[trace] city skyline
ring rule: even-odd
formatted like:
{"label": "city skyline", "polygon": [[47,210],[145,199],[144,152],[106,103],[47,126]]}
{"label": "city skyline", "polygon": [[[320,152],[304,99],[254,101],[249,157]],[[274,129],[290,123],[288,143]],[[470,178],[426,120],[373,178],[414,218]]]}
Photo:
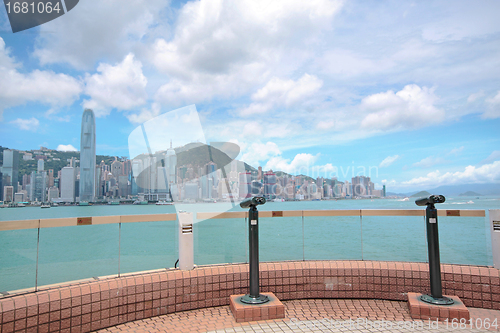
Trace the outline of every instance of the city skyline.
{"label": "city skyline", "polygon": [[[7,15],[0,9],[0,116],[1,146],[27,151],[39,146],[64,150],[79,150],[81,111],[86,108],[94,109],[96,119],[96,154],[128,157],[128,136],[139,125],[157,116],[187,105],[196,104],[206,141],[223,141],[237,143],[242,150],[237,158],[255,167],[292,173],[301,169],[313,177],[337,174],[339,179],[349,179],[361,169],[378,171],[369,175],[378,189],[384,184],[394,192],[407,192],[446,185],[477,183],[500,183],[500,138],[497,133],[500,122],[500,88],[498,84],[500,51],[499,2],[485,0],[480,6],[459,0],[452,5],[440,2],[415,3],[342,1],[294,2],[276,2],[272,5],[251,1],[213,3],[203,0],[170,4],[138,1],[123,7],[124,15],[109,20],[119,2],[85,2],[59,19],[21,33],[9,34]],[[89,26],[84,17],[96,17],[97,26]]]}

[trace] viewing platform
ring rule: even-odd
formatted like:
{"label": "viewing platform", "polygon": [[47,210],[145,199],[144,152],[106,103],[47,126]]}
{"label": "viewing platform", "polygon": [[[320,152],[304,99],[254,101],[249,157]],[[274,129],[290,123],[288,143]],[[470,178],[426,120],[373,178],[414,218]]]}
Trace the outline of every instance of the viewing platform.
{"label": "viewing platform", "polygon": [[[294,259],[260,262],[260,292],[273,292],[284,305],[284,319],[272,319],[272,313],[264,313],[258,321],[238,322],[229,309],[229,295],[247,294],[249,286],[249,269],[247,263],[228,263],[201,265],[187,271],[171,268],[111,274],[59,282],[49,285],[38,285],[20,290],[3,292],[0,297],[0,318],[1,332],[85,332],[101,330],[105,332],[126,331],[208,332],[213,331],[227,332],[262,331],[288,332],[337,331],[334,325],[347,325],[349,319],[363,321],[344,328],[345,332],[366,332],[374,322],[407,322],[412,325],[423,325],[422,331],[437,332],[430,324],[443,314],[420,311],[419,317],[411,316],[407,302],[409,293],[429,293],[429,267],[426,262],[373,260],[365,259],[346,260],[340,259],[314,260],[306,257],[306,246],[300,242],[296,245],[303,251],[305,257]],[[469,310],[472,329],[466,328],[468,332],[484,331],[486,321],[490,331],[494,329],[491,324],[500,320],[500,270],[487,265],[474,265],[462,263],[441,264],[441,275],[444,295],[458,296]],[[0,232],[51,229],[66,227],[89,231],[101,224],[135,224],[142,226],[155,221],[175,221],[175,214],[155,214],[157,215],[106,216],[92,217],[92,225],[80,225],[77,218],[0,222]],[[283,224],[287,215],[299,217],[307,224],[305,217],[336,216],[385,216],[394,217],[403,216],[422,217],[421,210],[366,210],[348,211],[285,211],[280,214],[262,212],[263,218],[275,219]],[[439,212],[439,216],[457,219],[461,217],[485,219],[485,211],[455,211],[451,214],[444,210]],[[224,213],[198,213],[201,217],[221,220],[245,218],[245,212],[228,212]],[[123,238],[118,244],[118,264],[123,260]],[[405,328],[393,326],[392,330],[377,330],[383,332],[401,332]],[[445,331],[446,323],[441,320],[438,331]],[[37,260],[35,276],[39,278]],[[63,251],[62,255],[71,256]],[[448,330],[452,328],[450,320]]]}

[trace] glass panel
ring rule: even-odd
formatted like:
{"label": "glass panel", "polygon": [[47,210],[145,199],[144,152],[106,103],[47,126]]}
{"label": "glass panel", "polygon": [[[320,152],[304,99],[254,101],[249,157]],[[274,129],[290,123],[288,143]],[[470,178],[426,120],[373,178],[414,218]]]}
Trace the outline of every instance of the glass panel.
{"label": "glass panel", "polygon": [[118,252],[119,228],[118,224],[105,224],[101,225],[91,225],[64,227],[44,228],[40,229],[39,263],[38,286],[95,277],[110,275],[116,275],[118,272]]}
{"label": "glass panel", "polygon": [[240,263],[248,261],[248,227],[243,218],[233,219],[207,219],[194,224],[193,229],[194,251],[194,264],[201,265],[225,263]]}
{"label": "glass panel", "polygon": [[[303,260],[303,238],[302,217],[276,217],[272,218],[259,218],[259,253],[260,261]],[[248,239],[245,243],[248,245]],[[248,229],[248,225],[245,227]]]}
{"label": "glass panel", "polygon": [[428,258],[426,236],[425,221],[425,217],[405,216],[364,216],[362,220],[363,256],[363,260],[400,261],[427,262]]}
{"label": "glass panel", "polygon": [[165,268],[173,268],[178,258],[178,232],[177,221],[161,221],[157,222],[122,223],[121,230],[120,273],[124,273]]}
{"label": "glass panel", "polygon": [[38,230],[39,229],[28,229],[24,230],[16,230],[0,231],[0,292],[29,288],[35,287],[36,273],[37,236]]}
{"label": "glass panel", "polygon": [[491,250],[488,251],[487,240],[490,236],[489,229],[485,229],[485,217],[448,217],[438,217],[438,227],[441,263],[477,265],[492,265]]}
{"label": "glass panel", "polygon": [[362,260],[360,224],[360,218],[357,216],[325,216],[323,217],[304,217],[304,224],[305,254],[305,260]]}

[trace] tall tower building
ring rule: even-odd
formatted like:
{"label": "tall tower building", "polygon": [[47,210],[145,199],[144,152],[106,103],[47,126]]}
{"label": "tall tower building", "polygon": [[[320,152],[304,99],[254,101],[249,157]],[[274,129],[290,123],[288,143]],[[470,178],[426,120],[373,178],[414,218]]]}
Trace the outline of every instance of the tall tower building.
{"label": "tall tower building", "polygon": [[85,109],[82,118],[81,134],[80,157],[80,171],[79,194],[79,200],[91,202],[94,201],[95,195],[95,186],[96,154],[96,132],[95,117],[93,111],[90,109]]}
{"label": "tall tower building", "polygon": [[19,152],[16,150],[5,149],[3,152],[3,168],[2,166],[3,180],[2,185],[7,186],[11,185],[14,189],[14,193],[18,192],[17,186],[18,182],[19,160]]}

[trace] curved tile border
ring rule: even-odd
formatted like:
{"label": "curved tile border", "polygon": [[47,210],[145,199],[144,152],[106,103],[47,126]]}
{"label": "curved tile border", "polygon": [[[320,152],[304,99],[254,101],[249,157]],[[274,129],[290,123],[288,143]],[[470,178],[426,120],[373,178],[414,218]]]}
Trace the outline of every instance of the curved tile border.
{"label": "curved tile border", "polygon": [[[229,304],[229,295],[248,293],[248,263],[212,266],[199,267],[191,271],[165,270],[135,274],[117,278],[110,278],[55,287],[28,294],[0,298],[0,321],[2,333],[15,331],[34,332],[70,331],[87,332],[145,318],[181,311]],[[281,300],[316,298],[336,298],[406,300],[408,292],[429,292],[428,264],[424,263],[412,263],[369,261],[295,261],[297,262],[260,263],[260,278],[261,292],[272,292]],[[443,293],[460,297],[466,306],[500,310],[500,279],[499,270],[488,267],[449,265],[442,265]]]}

